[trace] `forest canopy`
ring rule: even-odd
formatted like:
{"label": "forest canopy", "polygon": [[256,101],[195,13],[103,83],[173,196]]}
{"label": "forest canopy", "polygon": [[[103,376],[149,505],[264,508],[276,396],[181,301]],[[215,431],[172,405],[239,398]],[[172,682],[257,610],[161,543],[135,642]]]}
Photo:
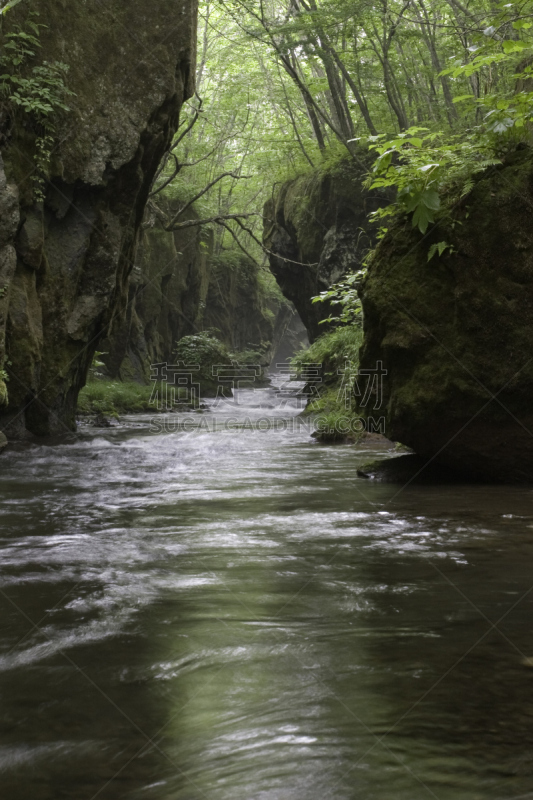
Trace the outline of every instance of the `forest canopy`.
{"label": "forest canopy", "polygon": [[190,223],[182,220],[184,205],[193,202],[200,218],[215,226],[216,253],[245,251],[261,263],[265,257],[261,250],[262,205],[279,182],[310,169],[325,170],[347,158],[358,159],[362,147],[374,149],[377,160],[368,185],[395,186],[399,191],[397,205],[413,215],[414,224],[424,231],[439,211],[441,189],[455,182],[460,192],[468,191],[473,174],[498,160],[506,150],[529,136],[533,94],[532,55],[533,2],[525,0],[497,4],[488,0],[326,0],[296,0],[268,2],[261,0],[205,0],[200,4],[197,91],[181,121],[174,148],[161,168],[151,200],[152,211],[162,216],[159,200],[164,195],[177,200],[179,212],[161,217],[168,228]]}

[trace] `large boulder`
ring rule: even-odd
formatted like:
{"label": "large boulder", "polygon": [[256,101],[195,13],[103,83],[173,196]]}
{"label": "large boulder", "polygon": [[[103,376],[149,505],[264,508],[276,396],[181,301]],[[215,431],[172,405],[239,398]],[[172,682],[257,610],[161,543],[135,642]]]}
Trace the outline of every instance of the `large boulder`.
{"label": "large boulder", "polygon": [[99,341],[104,337],[113,318],[122,315],[128,303],[128,282],[134,259],[137,234],[154,174],[177,126],[180,106],[193,92],[196,27],[196,0],[108,1],[32,0],[31,4],[22,3],[4,16],[3,34],[28,27],[29,14],[39,13],[41,47],[36,55],[40,63],[67,63],[70,112],[57,122],[43,201],[33,191],[39,127],[3,108],[0,117],[2,153],[6,173],[0,172],[0,369],[8,372],[8,386],[0,379],[0,427],[11,436],[60,433],[73,428],[76,401]]}
{"label": "large boulder", "polygon": [[[481,175],[469,195],[450,209],[425,237],[412,228],[410,220],[400,220],[378,247],[362,291],[365,339],[361,354],[361,369],[374,370],[380,360],[388,373],[383,380],[383,395],[366,406],[367,413],[386,416],[386,436],[411,447],[420,455],[466,475],[500,481],[533,481],[533,153],[527,147],[509,155],[504,164]],[[442,241],[453,247],[428,262],[429,248]]]}
{"label": "large boulder", "polygon": [[328,288],[345,274],[360,269],[365,255],[375,243],[376,226],[369,223],[368,216],[386,201],[382,190],[365,190],[363,183],[371,163],[368,154],[362,153],[325,170],[317,170],[282,184],[264,208],[264,245],[270,252],[270,267],[284,296],[294,305],[307,330],[310,342],[326,330],[320,323],[330,313],[323,304],[312,302],[312,298]]}

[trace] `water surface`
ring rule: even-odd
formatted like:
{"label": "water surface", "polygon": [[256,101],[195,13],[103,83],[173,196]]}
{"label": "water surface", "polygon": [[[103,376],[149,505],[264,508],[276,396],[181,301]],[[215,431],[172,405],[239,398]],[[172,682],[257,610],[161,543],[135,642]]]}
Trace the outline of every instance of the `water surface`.
{"label": "water surface", "polygon": [[[302,428],[253,430],[250,419],[291,420],[297,408],[277,408],[273,389],[240,392],[239,401],[203,414],[170,415],[167,422],[186,421],[186,430],[158,430],[149,417],[135,417],[109,431],[85,427],[73,442],[19,449],[0,459],[1,538],[0,733],[0,783],[2,800],[142,800],[423,800],[486,800],[533,796],[533,669],[522,662],[533,655],[533,494],[529,488],[469,486],[385,486],[356,477],[357,466],[384,452],[380,445],[322,447]],[[242,422],[231,429],[224,425],[229,416]]]}

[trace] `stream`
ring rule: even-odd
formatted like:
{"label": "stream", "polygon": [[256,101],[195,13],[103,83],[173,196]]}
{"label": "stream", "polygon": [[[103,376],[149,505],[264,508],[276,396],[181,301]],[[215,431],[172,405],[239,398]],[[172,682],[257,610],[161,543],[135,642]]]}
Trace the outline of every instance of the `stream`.
{"label": "stream", "polygon": [[382,443],[327,447],[316,443],[294,416],[300,412],[294,399],[280,405],[274,388],[238,391],[235,402],[215,403],[204,413],[132,416],[109,430],[82,425],[71,441],[19,447],[0,459],[1,536],[0,739],[0,797],[4,800],[356,800],[500,800],[533,797],[533,492],[528,487],[386,485],[356,477],[357,466],[389,452]]}

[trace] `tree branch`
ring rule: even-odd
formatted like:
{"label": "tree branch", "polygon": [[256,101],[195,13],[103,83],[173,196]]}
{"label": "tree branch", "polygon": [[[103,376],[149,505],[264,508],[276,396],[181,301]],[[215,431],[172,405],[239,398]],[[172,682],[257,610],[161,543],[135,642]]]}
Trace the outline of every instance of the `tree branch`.
{"label": "tree branch", "polygon": [[[179,163],[177,157],[174,152],[169,152],[168,155],[173,157],[175,164],[174,170],[169,178],[168,178],[156,189],[150,192],[149,197],[152,197],[156,195],[168,186],[177,176],[181,170],[184,165]],[[168,157],[165,161],[168,162]]]}
{"label": "tree branch", "polygon": [[231,227],[221,220],[216,220],[218,224],[225,228],[231,235],[239,247],[248,258],[260,268],[260,264],[256,260],[244,247],[239,240],[235,233],[231,228]]}
{"label": "tree branch", "polygon": [[152,192],[151,195],[156,194],[176,177],[179,171],[177,159],[173,152],[183,139],[190,131],[197,121],[202,110],[203,100],[196,92],[195,95],[199,102],[198,107],[194,109],[194,113],[193,118],[184,130],[172,144],[168,150],[154,178],[152,185],[155,185],[157,181],[166,167],[168,160],[171,155],[174,157],[176,164],[176,170],[172,178],[161,187],[155,191]]}
{"label": "tree branch", "polygon": [[[178,211],[171,221],[169,226],[174,226],[177,221],[190,206],[199,199],[221,180],[225,177],[229,176],[235,179],[247,178],[251,176],[243,176],[230,172],[226,172],[219,175],[198,193]],[[168,231],[171,228],[167,228]]]}
{"label": "tree branch", "polygon": [[239,218],[248,218],[252,216],[262,216],[257,212],[252,212],[245,214],[234,214],[218,215],[208,218],[197,220],[190,220],[180,223],[174,223],[172,222],[165,226],[165,230],[170,231],[180,230],[212,223],[222,224],[224,220],[235,220]]}

